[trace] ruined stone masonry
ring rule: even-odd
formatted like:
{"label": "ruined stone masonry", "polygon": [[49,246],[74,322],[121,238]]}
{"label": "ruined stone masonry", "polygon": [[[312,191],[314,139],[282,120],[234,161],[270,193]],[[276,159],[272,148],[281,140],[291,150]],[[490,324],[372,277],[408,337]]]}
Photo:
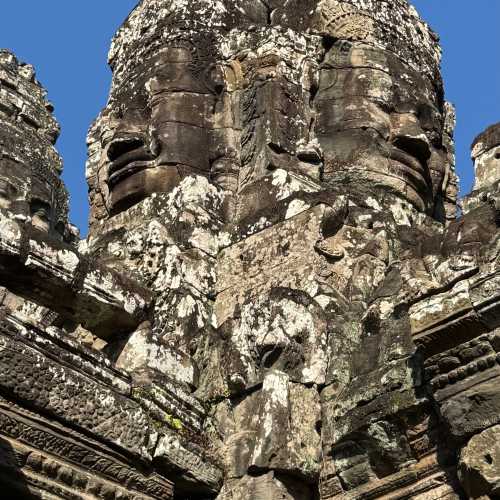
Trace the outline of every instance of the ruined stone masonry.
{"label": "ruined stone masonry", "polygon": [[142,0],[114,36],[109,57],[113,78],[109,102],[89,130],[87,173],[91,211],[89,236],[83,240],[68,220],[66,191],[61,180],[62,162],[54,147],[59,130],[46,96],[32,69],[6,50],[0,52],[0,496],[7,499],[171,499],[182,500],[499,499],[500,487],[500,123],[489,128],[476,139],[471,150],[477,176],[474,191],[459,203],[454,161],[454,108],[444,100],[438,38],[405,0]]}

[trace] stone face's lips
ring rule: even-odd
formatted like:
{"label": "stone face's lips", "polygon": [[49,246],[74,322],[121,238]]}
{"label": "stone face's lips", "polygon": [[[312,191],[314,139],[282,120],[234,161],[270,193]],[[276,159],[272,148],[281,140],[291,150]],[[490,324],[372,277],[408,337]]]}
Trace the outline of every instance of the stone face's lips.
{"label": "stone face's lips", "polygon": [[122,168],[114,172],[108,179],[108,184],[111,190],[118,184],[127,178],[133,175],[142,170],[144,170],[149,167],[151,163],[147,161],[139,161],[137,162],[132,162],[128,164]]}
{"label": "stone face's lips", "polygon": [[395,163],[399,164],[395,172],[393,173],[407,182],[420,194],[426,194],[430,188],[430,183],[428,179],[427,168],[423,166],[420,160],[400,149],[395,147],[391,147],[389,158]]}
{"label": "stone face's lips", "polygon": [[126,178],[150,166],[153,159],[151,154],[143,148],[139,148],[135,150],[125,153],[112,162],[110,164],[108,168],[108,184],[111,189]]}

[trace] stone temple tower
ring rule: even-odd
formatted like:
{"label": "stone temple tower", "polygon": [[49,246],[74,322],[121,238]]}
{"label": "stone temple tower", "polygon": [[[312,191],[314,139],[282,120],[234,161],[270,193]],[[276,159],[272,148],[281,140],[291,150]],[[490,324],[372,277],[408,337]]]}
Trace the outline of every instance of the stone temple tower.
{"label": "stone temple tower", "polygon": [[46,232],[59,233],[61,239],[68,236],[65,232],[67,224],[67,194],[59,177],[62,171],[62,161],[53,146],[59,134],[59,126],[51,113],[52,109],[51,104],[47,101],[45,92],[36,80],[33,66],[17,62],[16,56],[3,49],[0,53],[1,89],[1,108],[0,112],[1,128],[1,208],[12,210],[19,218],[29,218],[34,226]]}
{"label": "stone temple tower", "polygon": [[[8,219],[15,219],[25,226],[60,241],[69,241],[74,238],[74,232],[68,223],[68,196],[60,177],[62,170],[62,160],[53,146],[59,134],[59,126],[52,114],[52,106],[46,97],[46,93],[37,81],[33,67],[19,62],[13,54],[6,50],[0,50],[0,206]],[[24,300],[3,288],[1,296],[2,303],[27,319],[48,320],[53,316],[49,310],[38,307],[35,303]],[[13,267],[7,270],[15,275],[16,271]]]}
{"label": "stone temple tower", "polygon": [[[12,498],[289,500],[406,498],[427,499],[496,498],[500,493],[499,289],[498,262],[497,135],[493,126],[472,146],[478,180],[458,215],[453,136],[454,109],[444,98],[438,38],[405,0],[142,0],[113,38],[109,59],[113,74],[109,101],[89,130],[87,176],[91,209],[89,238],[78,243],[68,226],[53,141],[57,128],[29,68],[2,51],[0,80],[3,157],[0,235],[0,282],[7,295],[44,313],[21,313],[6,300],[0,312],[0,480]],[[36,95],[35,112],[8,110],[17,94],[23,111]],[[46,165],[45,197],[37,175],[39,165]],[[27,84],[38,90],[21,93]]]}

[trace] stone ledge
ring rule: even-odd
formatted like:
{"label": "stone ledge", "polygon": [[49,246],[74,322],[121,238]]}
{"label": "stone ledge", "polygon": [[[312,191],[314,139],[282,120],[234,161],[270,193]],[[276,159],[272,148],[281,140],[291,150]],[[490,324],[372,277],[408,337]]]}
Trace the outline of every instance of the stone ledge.
{"label": "stone ledge", "polygon": [[0,324],[0,330],[5,334],[35,348],[50,358],[66,366],[107,385],[114,390],[126,396],[130,396],[131,390],[131,381],[129,376],[113,368],[110,360],[103,353],[85,347],[70,337],[64,332],[53,327],[43,330],[24,322],[13,316],[8,314]]}
{"label": "stone ledge", "polygon": [[422,300],[410,308],[410,317],[413,339],[427,357],[446,350],[468,341],[500,326],[500,271],[487,274],[481,274],[458,283],[450,290],[441,294]]}
{"label": "stone ledge", "polygon": [[426,457],[413,466],[384,478],[374,480],[367,484],[346,492],[339,492],[339,486],[337,482],[331,481],[322,488],[322,500],[339,500],[347,498],[354,500],[366,500],[380,498],[413,498],[414,496],[428,494],[428,497],[417,497],[420,498],[454,498],[458,500],[459,496],[455,492],[453,485],[453,475],[442,469],[438,462],[438,455],[434,454]]}
{"label": "stone ledge", "polygon": [[103,338],[108,338],[116,334],[133,331],[146,317],[152,298],[150,293],[128,278],[110,269],[96,266],[72,247],[47,236],[43,233],[22,225],[4,213],[0,213],[0,278],[4,286],[14,293],[52,309],[62,316],[82,325],[93,333]]}
{"label": "stone ledge", "polygon": [[86,433],[90,433],[100,440],[132,454],[144,461],[149,461],[157,439],[157,433],[150,423],[148,416],[138,403],[116,392],[107,386],[55,360],[34,347],[14,339],[9,335],[0,332],[0,365],[3,375],[0,385],[3,394],[40,413]]}
{"label": "stone ledge", "polygon": [[[0,441],[11,440],[12,448],[25,447],[36,453],[32,448],[35,443],[39,449],[43,448],[42,454],[51,461],[62,464],[65,470],[74,470],[74,474],[70,473],[62,476],[64,482],[73,481],[76,489],[83,490],[93,482],[99,484],[99,482],[112,483],[126,489],[132,496],[130,498],[151,498],[160,499],[169,498],[173,491],[173,486],[171,482],[148,469],[138,470],[135,464],[129,463],[129,458],[119,454],[104,445],[82,435],[53,420],[49,421],[0,397]],[[44,461],[30,461],[34,465],[42,465],[43,469],[47,468],[47,476],[51,475],[52,468],[49,463],[45,468]],[[137,496],[140,492],[144,496]]]}

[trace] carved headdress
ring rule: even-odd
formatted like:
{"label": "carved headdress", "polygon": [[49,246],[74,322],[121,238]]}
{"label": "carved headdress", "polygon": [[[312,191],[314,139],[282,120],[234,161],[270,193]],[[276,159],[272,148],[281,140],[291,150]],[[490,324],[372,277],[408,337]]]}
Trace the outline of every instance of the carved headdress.
{"label": "carved headdress", "polygon": [[405,0],[320,0],[317,5],[316,12],[313,22],[313,31],[338,39],[361,41],[379,48],[393,52],[408,65],[417,70],[424,72],[433,79],[440,80],[439,67],[441,56],[441,50],[439,44],[439,38],[419,16],[415,9]]}

